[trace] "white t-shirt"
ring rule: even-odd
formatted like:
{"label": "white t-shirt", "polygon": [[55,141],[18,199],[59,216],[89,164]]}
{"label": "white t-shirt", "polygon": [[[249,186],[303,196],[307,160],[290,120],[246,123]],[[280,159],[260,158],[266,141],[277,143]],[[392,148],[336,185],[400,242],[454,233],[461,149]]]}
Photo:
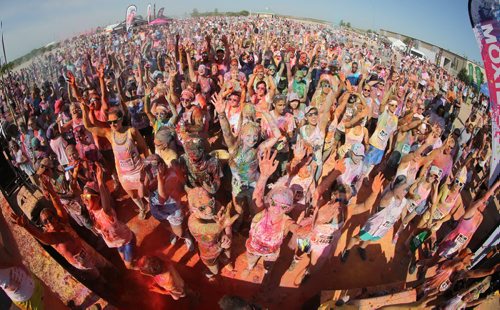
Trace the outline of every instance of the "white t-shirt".
{"label": "white t-shirt", "polygon": [[34,292],[35,287],[35,283],[33,278],[29,272],[23,267],[12,267],[8,268],[0,268],[0,286],[11,300],[15,302],[23,302],[29,300],[32,296]]}

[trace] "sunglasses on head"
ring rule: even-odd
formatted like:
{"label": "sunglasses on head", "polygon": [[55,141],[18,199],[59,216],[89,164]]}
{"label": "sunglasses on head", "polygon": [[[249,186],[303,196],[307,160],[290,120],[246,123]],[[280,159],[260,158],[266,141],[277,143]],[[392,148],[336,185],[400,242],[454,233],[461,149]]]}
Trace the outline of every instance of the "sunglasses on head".
{"label": "sunglasses on head", "polygon": [[112,125],[118,124],[122,119],[123,118],[118,118],[114,120],[109,120],[108,119],[107,124]]}
{"label": "sunglasses on head", "polygon": [[275,207],[276,206],[280,206],[282,210],[286,210],[290,208],[292,206],[285,204],[279,204],[272,199],[271,200],[271,206]]}
{"label": "sunglasses on head", "polygon": [[198,210],[202,212],[203,212],[208,208],[214,208],[215,204],[215,200],[216,199],[212,198],[211,199],[206,205],[202,205],[198,207]]}
{"label": "sunglasses on head", "polygon": [[46,219],[41,220],[41,224],[43,225],[47,225],[47,224],[51,223],[54,218],[52,215],[50,215],[45,218]]}
{"label": "sunglasses on head", "polygon": [[86,193],[82,194],[81,193],[81,198],[83,199],[87,199],[87,200],[92,198],[93,197],[97,196],[96,194]]}

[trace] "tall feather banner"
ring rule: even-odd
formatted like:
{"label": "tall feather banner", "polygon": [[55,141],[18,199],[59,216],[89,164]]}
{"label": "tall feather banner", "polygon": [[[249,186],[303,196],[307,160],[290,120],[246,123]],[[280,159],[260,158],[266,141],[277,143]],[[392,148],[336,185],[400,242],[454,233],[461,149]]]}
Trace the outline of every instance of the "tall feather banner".
{"label": "tall feather banner", "polygon": [[490,187],[496,179],[500,171],[499,163],[500,157],[500,107],[498,101],[500,97],[500,45],[499,41],[500,37],[500,2],[497,0],[469,0],[469,14],[470,20],[480,51],[484,64],[487,82],[489,90],[492,127],[492,154],[490,168]]}
{"label": "tall feather banner", "polygon": [[127,8],[126,15],[126,30],[128,33],[133,24],[133,22],[137,12],[137,8],[135,5],[131,5]]}

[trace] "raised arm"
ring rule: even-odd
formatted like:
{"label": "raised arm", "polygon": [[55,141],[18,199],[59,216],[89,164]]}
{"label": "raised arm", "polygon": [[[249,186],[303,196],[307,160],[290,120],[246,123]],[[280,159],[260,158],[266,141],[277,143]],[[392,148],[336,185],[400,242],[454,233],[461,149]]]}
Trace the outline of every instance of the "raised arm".
{"label": "raised arm", "polygon": [[264,117],[272,132],[272,134],[269,138],[264,141],[259,145],[259,149],[265,149],[270,148],[276,144],[280,138],[281,136],[281,132],[277,124],[268,111],[262,111],[264,110],[260,111],[263,117]]}
{"label": "raised arm", "polygon": [[109,128],[101,127],[97,127],[92,124],[89,119],[89,107],[85,104],[81,104],[82,110],[82,117],[83,123],[86,129],[88,130],[92,133],[98,136],[108,138],[108,134],[110,130]]}
{"label": "raised arm", "polygon": [[233,152],[236,145],[237,139],[233,134],[228,120],[225,112],[226,106],[226,102],[224,98],[225,97],[225,93],[222,89],[220,93],[214,93],[211,99],[217,113],[220,124],[222,130],[223,136],[225,142],[228,147],[229,152]]}
{"label": "raised arm", "polygon": [[151,124],[154,124],[156,120],[156,119],[151,110],[151,90],[149,85],[151,84],[147,83],[146,84],[146,88],[144,97],[143,102],[144,100],[144,111],[146,114]]}
{"label": "raised arm", "polygon": [[56,211],[57,216],[60,218],[61,222],[65,223],[69,223],[69,218],[68,214],[64,208],[60,199],[53,186],[50,182],[46,177],[42,177],[41,180],[43,187],[43,188],[48,194],[51,200]]}
{"label": "raised arm", "polygon": [[319,129],[322,134],[325,134],[326,126],[327,128],[329,121],[330,123],[331,115],[330,111],[336,100],[335,95],[331,92],[327,95],[326,100],[326,101],[320,108],[319,115],[319,119],[318,123]]}
{"label": "raised arm", "polygon": [[190,56],[189,55],[189,49],[186,48],[186,52],[188,56],[187,57],[187,61],[189,74],[189,78],[191,81],[192,82],[196,82],[196,75],[194,70],[192,61]]}
{"label": "raised arm", "polygon": [[61,243],[69,240],[70,236],[65,232],[44,232],[33,226],[29,221],[24,214],[19,216],[11,212],[11,222],[25,229],[34,237],[44,244],[49,245],[53,245]]}
{"label": "raised arm", "polygon": [[472,217],[478,208],[479,208],[485,204],[488,200],[495,192],[500,184],[500,179],[498,179],[488,191],[480,198],[474,201],[471,206],[467,209],[463,217],[463,218],[468,219]]}
{"label": "raised arm", "polygon": [[347,218],[351,217],[349,216],[360,214],[372,209],[378,195],[383,189],[383,184],[385,180],[381,172],[374,179],[372,186],[372,191],[369,197],[362,203],[357,204],[354,206],[348,206],[347,211],[348,215]]}
{"label": "raised arm", "polygon": [[274,151],[271,155],[270,149],[265,149],[262,154],[257,154],[259,161],[259,166],[260,174],[255,187],[252,198],[257,210],[264,208],[264,198],[266,185],[269,178],[276,170],[279,164],[279,162],[275,159],[278,151]]}
{"label": "raised arm", "polygon": [[[329,166],[333,167],[331,171],[327,172],[325,171],[327,174],[320,178],[319,182],[313,197],[313,205],[319,205],[321,197],[323,196],[335,181],[338,177],[346,171],[345,163],[343,159],[341,160],[335,160],[333,155],[328,159],[334,162]],[[328,163],[325,163],[325,167],[326,165]]]}
{"label": "raised arm", "polygon": [[345,123],[345,129],[350,128],[352,127],[369,114],[369,109],[364,98],[358,94],[356,93],[352,93],[359,98],[362,105],[362,110],[353,117],[350,121],[346,122]]}
{"label": "raised arm", "polygon": [[99,194],[101,202],[101,205],[105,213],[112,216],[114,211],[113,210],[111,206],[111,196],[105,182],[103,171],[103,170],[100,164],[96,164],[96,177],[99,189]]}
{"label": "raised arm", "polygon": [[97,70],[97,71],[101,93],[101,111],[106,114],[109,109],[109,104],[108,99],[107,88],[105,84],[104,77],[104,71],[105,69],[104,64],[100,64]]}

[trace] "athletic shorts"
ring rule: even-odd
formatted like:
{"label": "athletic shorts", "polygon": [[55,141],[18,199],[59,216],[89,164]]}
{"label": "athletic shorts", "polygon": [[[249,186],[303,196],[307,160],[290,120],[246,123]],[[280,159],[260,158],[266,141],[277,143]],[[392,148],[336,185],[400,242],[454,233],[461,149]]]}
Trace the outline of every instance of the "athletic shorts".
{"label": "athletic shorts", "polygon": [[363,241],[377,241],[381,239],[381,237],[379,236],[373,236],[367,232],[361,230],[359,234],[359,238]]}
{"label": "athletic shorts", "polygon": [[364,161],[365,163],[371,165],[375,165],[379,164],[382,160],[384,155],[384,150],[382,150],[378,149],[371,145],[370,146],[365,156]]}
{"label": "athletic shorts", "polygon": [[131,241],[117,248],[119,253],[120,253],[123,258],[124,261],[128,262],[132,262],[132,261],[134,257],[134,250],[136,246],[136,240],[135,235],[134,235]]}

